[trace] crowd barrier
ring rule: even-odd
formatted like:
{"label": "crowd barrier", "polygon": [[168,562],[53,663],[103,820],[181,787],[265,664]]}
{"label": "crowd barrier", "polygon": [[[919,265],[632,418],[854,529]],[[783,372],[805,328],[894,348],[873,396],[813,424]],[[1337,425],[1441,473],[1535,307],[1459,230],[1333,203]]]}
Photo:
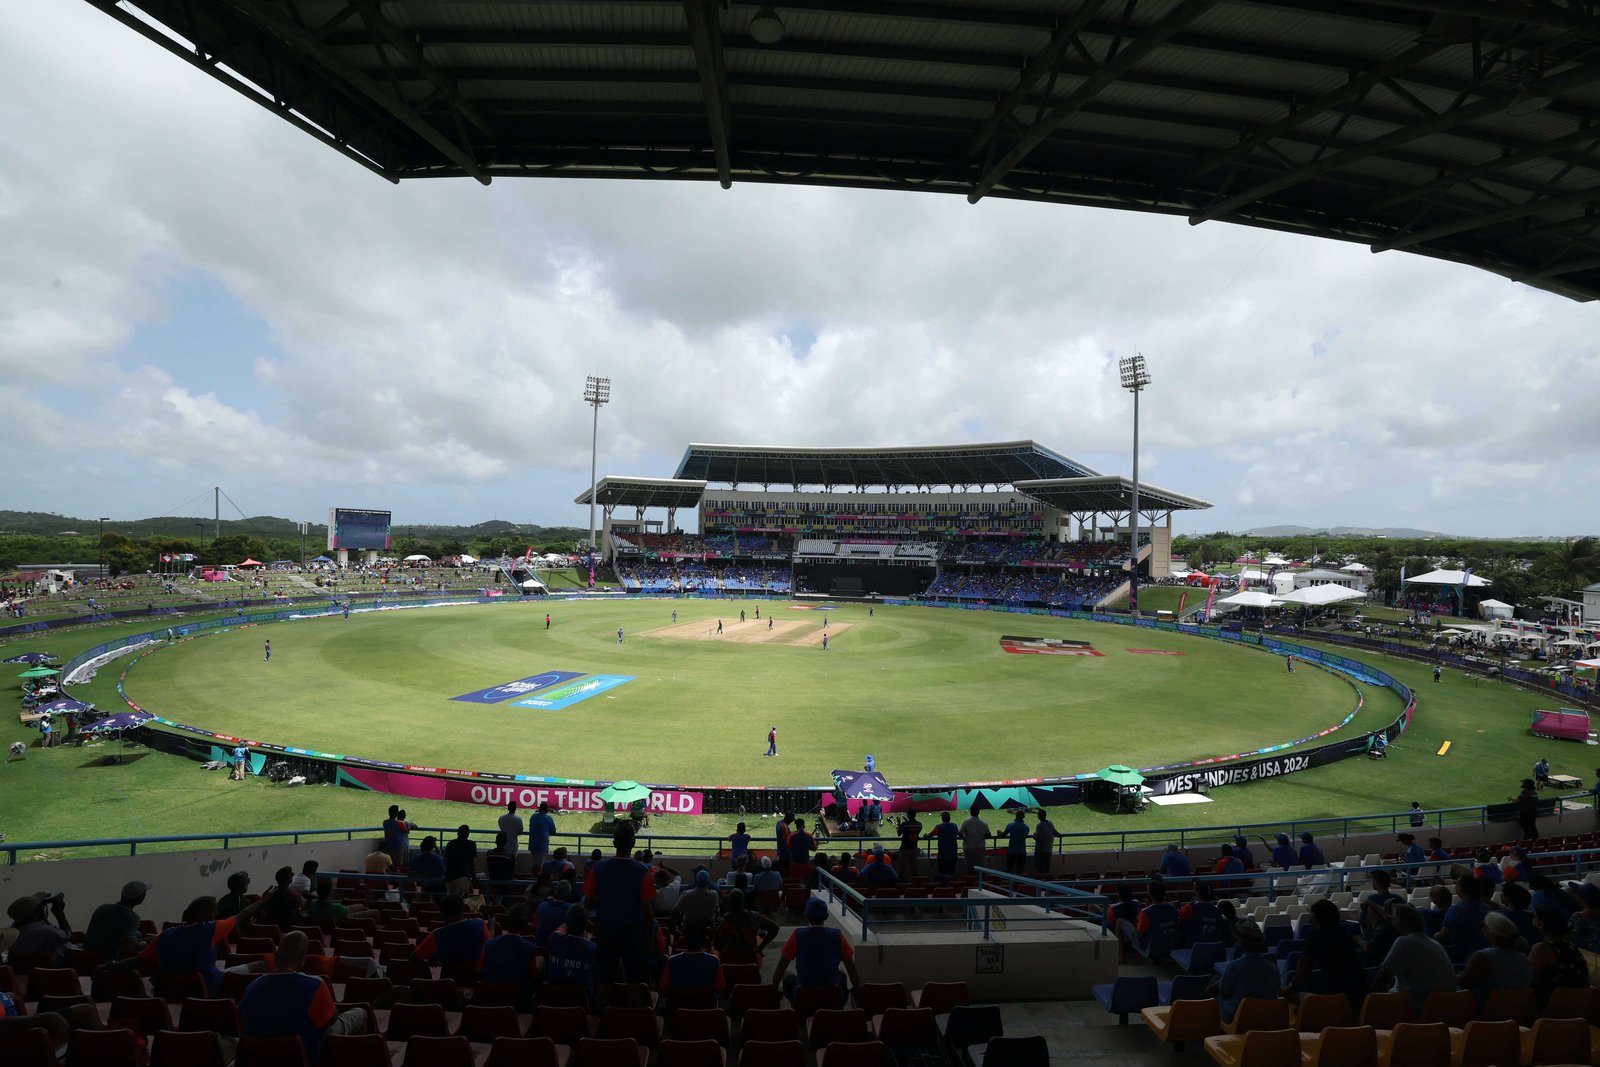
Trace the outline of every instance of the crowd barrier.
{"label": "crowd barrier", "polygon": [[[1100,612],[888,599],[885,604],[1049,616],[1115,625],[1132,626],[1255,645],[1273,654],[1290,655],[1370,685],[1384,686],[1397,694],[1405,706],[1401,714],[1379,729],[1309,748],[1303,747],[1348,725],[1365,703],[1357,687],[1358,704],[1342,721],[1307,737],[1268,745],[1248,752],[1210,756],[1140,769],[1155,794],[1189,792],[1276,778],[1365,753],[1379,734],[1389,741],[1403,732],[1415,711],[1415,693],[1377,667],[1323,650],[1276,638],[1213,626],[1178,623]],[[235,745],[289,763],[297,772],[355,787],[432,799],[456,800],[498,806],[527,792],[535,804],[552,790],[591,792],[611,783],[554,776],[512,774],[405,764],[235,737],[171,720],[137,705],[124,691],[127,674],[138,661],[138,655],[121,671],[116,690],[130,709],[152,715],[159,728],[143,730],[152,746],[203,759],[223,759]],[[1080,803],[1097,778],[1092,771],[1067,776],[986,782],[913,785],[898,787],[890,811],[933,811],[1014,806],[1047,807]],[[651,810],[673,813],[736,813],[814,810],[828,790],[645,783],[652,791]],[[342,611],[340,607],[292,608],[241,613],[190,622],[166,629],[126,635],[83,651],[67,663],[63,677],[70,680],[79,667],[134,646],[156,647],[236,627],[328,616]],[[454,603],[517,603],[519,598],[426,596],[385,600],[364,610],[437,606]]]}

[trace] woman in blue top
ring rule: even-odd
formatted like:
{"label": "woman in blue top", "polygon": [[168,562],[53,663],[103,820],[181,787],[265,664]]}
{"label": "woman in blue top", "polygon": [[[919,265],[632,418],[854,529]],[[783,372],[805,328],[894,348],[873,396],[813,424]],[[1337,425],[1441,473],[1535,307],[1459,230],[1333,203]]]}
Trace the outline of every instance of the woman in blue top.
{"label": "woman in blue top", "polygon": [[1368,991],[1367,976],[1356,941],[1343,927],[1340,909],[1325,897],[1315,902],[1310,909],[1311,927],[1305,932],[1305,946],[1295,973],[1285,988],[1285,995],[1293,1001],[1302,990],[1326,994],[1337,993],[1345,995],[1357,1012]]}
{"label": "woman in blue top", "polygon": [[1497,989],[1525,989],[1531,986],[1532,974],[1527,955],[1527,945],[1518,932],[1515,924],[1507,915],[1492,911],[1483,918],[1483,929],[1488,945],[1471,955],[1459,979],[1460,987],[1476,992],[1480,1009],[1484,1005],[1491,991]]}

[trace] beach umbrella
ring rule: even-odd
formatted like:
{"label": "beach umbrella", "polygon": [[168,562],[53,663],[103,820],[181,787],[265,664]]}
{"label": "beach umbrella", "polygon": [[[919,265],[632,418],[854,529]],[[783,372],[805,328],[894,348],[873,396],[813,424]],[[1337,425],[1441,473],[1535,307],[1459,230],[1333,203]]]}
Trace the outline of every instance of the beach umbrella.
{"label": "beach umbrella", "polygon": [[93,710],[93,705],[70,698],[60,698],[37,706],[32,710],[37,713],[53,714],[83,712]]}
{"label": "beach umbrella", "polygon": [[138,727],[151,720],[153,716],[147,713],[130,711],[112,715],[83,727],[82,732],[87,733],[118,731]]}
{"label": "beach umbrella", "polygon": [[40,666],[36,666],[20,673],[17,677],[24,678],[40,678],[54,676],[61,672],[57,669]]}
{"label": "beach umbrella", "polygon": [[58,660],[58,656],[52,653],[38,652],[27,652],[7,658],[0,662],[12,664],[40,664]]}
{"label": "beach umbrella", "polygon": [[1095,773],[1098,778],[1123,786],[1136,786],[1142,784],[1145,777],[1136,770],[1124,765],[1111,765]]}
{"label": "beach umbrella", "polygon": [[880,772],[833,770],[832,777],[837,791],[847,800],[871,800],[881,802],[889,802],[894,799],[892,790]]}
{"label": "beach umbrella", "polygon": [[631,780],[623,780],[612,783],[599,793],[600,800],[617,805],[626,805],[649,798],[651,789]]}

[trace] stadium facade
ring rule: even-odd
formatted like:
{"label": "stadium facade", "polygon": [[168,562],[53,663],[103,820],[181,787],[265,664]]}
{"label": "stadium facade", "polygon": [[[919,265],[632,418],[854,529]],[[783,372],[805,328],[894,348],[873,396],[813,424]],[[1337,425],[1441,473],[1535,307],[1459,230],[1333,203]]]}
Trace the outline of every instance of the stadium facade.
{"label": "stadium facade", "polygon": [[[689,445],[672,478],[605,476],[575,501],[602,507],[601,551],[628,590],[639,591],[767,592],[848,596],[890,595],[1087,608],[1118,599],[1127,583],[1131,531],[1137,526],[1140,578],[1158,580],[1170,575],[1174,514],[1211,507],[1208,502],[1154,486],[1140,485],[1138,522],[1132,516],[1132,483],[1122,476],[1103,474],[1030,440],[981,444],[880,448]],[[695,511],[695,533],[685,532],[680,513]]]}

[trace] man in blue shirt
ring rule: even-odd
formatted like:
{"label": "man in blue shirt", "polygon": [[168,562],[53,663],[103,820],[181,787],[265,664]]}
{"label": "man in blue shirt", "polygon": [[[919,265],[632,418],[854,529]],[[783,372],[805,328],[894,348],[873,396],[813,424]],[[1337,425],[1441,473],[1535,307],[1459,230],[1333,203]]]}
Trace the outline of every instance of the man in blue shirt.
{"label": "man in blue shirt", "polygon": [[1464,963],[1472,954],[1485,946],[1486,942],[1482,929],[1484,918],[1489,912],[1488,905],[1482,900],[1482,889],[1478,880],[1470,875],[1457,880],[1457,900],[1446,910],[1440,931],[1435,936],[1448,950],[1453,962]]}
{"label": "man in blue shirt", "polygon": [[959,852],[960,835],[958,827],[953,823],[949,812],[945,811],[941,813],[941,820],[933,828],[931,834],[936,844],[936,871],[941,880],[948,880],[956,877]]}
{"label": "man in blue shirt", "polygon": [[1179,846],[1175,843],[1169,843],[1162,857],[1157,870],[1165,879],[1189,879],[1192,875],[1192,869],[1189,859],[1179,850]]}
{"label": "man in blue shirt", "polygon": [[729,837],[730,853],[730,861],[736,863],[743,856],[748,856],[751,837],[744,822],[739,822],[734,833]]}
{"label": "man in blue shirt", "polygon": [[408,870],[411,876],[415,878],[422,887],[437,892],[442,888],[445,872],[444,860],[437,849],[437,839],[430,835],[422,840],[420,851],[411,858]]}
{"label": "man in blue shirt", "polygon": [[551,837],[557,830],[556,824],[549,812],[548,802],[541,802],[536,813],[528,819],[528,837],[531,868],[534,872],[538,872],[545,861],[549,850]]}
{"label": "man in blue shirt", "polygon": [[[807,925],[793,931],[781,951],[779,964],[774,973],[772,984],[784,990],[786,996],[793,1002],[798,988],[838,986],[841,1005],[850,991],[859,988],[860,980],[853,959],[853,947],[840,929],[826,926],[829,913],[828,905],[819,898],[812,898],[807,903],[805,911]],[[848,976],[850,985],[846,987],[838,970],[842,967]],[[796,974],[785,983],[784,978],[792,963]]]}
{"label": "man in blue shirt", "polygon": [[300,931],[291,931],[280,939],[274,954],[275,971],[257,979],[247,987],[239,1001],[240,1034],[244,1036],[298,1036],[308,1063],[314,1065],[319,1062],[324,1040],[328,1034],[348,1035],[366,1032],[368,1020],[367,1009],[357,1006],[340,1011],[335,1003],[328,984],[320,978],[300,973],[308,953],[308,937]]}
{"label": "man in blue shirt", "polygon": [[442,965],[461,963],[475,963],[480,960],[485,943],[490,939],[486,920],[476,917],[466,918],[462,897],[449,893],[439,899],[438,908],[443,924],[434,928],[414,949],[412,958],[424,961],[436,961]]}
{"label": "man in blue shirt", "polygon": [[1307,870],[1327,866],[1323,852],[1314,842],[1313,835],[1309,832],[1301,832],[1300,839],[1302,843],[1299,852],[1299,861]]}
{"label": "man in blue shirt", "polygon": [[789,835],[787,844],[790,866],[788,872],[789,879],[810,886],[812,871],[812,854],[816,846],[816,839],[807,832],[804,818],[795,818],[793,831]]}
{"label": "man in blue shirt", "polygon": [[595,993],[597,944],[586,937],[588,916],[582,904],[573,904],[568,911],[564,930],[550,935],[546,962],[545,984],[561,986],[579,986],[585,988],[592,1000]]}
{"label": "man in blue shirt", "polygon": [[1013,821],[1006,824],[1001,832],[1007,839],[1006,866],[1007,872],[1024,873],[1026,866],[1027,851],[1030,834],[1026,821],[1024,809],[1018,808],[1015,812]]}
{"label": "man in blue shirt", "polygon": [[[1280,832],[1275,835],[1276,844],[1271,848],[1271,860],[1273,865],[1284,870],[1292,869],[1295,865],[1297,860],[1296,852],[1291,845],[1289,834]],[[1267,841],[1263,836],[1262,840],[1265,845]]]}
{"label": "man in blue shirt", "polygon": [[[1427,858],[1425,852],[1421,846],[1416,843],[1415,836],[1409,833],[1400,833],[1397,838],[1403,849],[1400,859],[1402,863],[1409,865],[1424,863]],[[1415,867],[1408,867],[1405,873],[1405,885],[1408,890],[1414,887],[1420,869]]]}
{"label": "man in blue shirt", "polygon": [[[480,980],[485,983],[519,987],[517,1008],[524,1011],[533,993],[533,983],[538,973],[539,946],[535,940],[519,933],[529,926],[530,919],[527,907],[518,903],[507,911],[503,931],[483,944],[477,967]],[[563,904],[561,917],[564,922],[566,908]]]}
{"label": "man in blue shirt", "polygon": [[1246,871],[1250,871],[1256,868],[1255,859],[1244,835],[1239,834],[1234,837],[1234,854],[1240,861]]}
{"label": "man in blue shirt", "polygon": [[654,918],[655,881],[650,867],[631,858],[635,840],[632,830],[625,825],[614,836],[615,857],[595,864],[584,881],[584,903],[595,912],[595,976],[601,983],[614,981],[619,963],[630,983],[648,982],[649,931]]}
{"label": "man in blue shirt", "polygon": [[871,860],[862,868],[861,879],[864,884],[870,886],[888,886],[896,884],[899,879],[898,873],[889,861],[882,844],[873,847]]}
{"label": "man in blue shirt", "polygon": [[1276,962],[1263,957],[1264,936],[1260,927],[1252,920],[1244,919],[1234,925],[1234,937],[1237,954],[1224,967],[1220,975],[1207,987],[1207,992],[1218,999],[1222,1022],[1232,1022],[1242,1000],[1246,997],[1276,999],[1279,995],[1281,980]]}

